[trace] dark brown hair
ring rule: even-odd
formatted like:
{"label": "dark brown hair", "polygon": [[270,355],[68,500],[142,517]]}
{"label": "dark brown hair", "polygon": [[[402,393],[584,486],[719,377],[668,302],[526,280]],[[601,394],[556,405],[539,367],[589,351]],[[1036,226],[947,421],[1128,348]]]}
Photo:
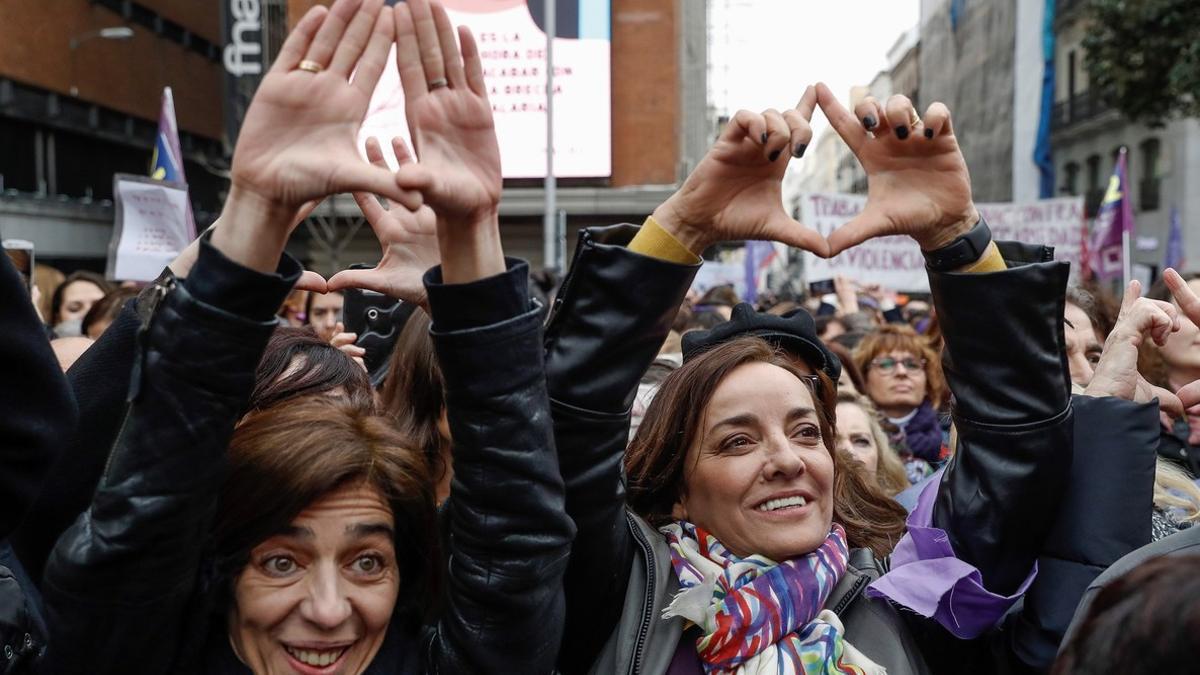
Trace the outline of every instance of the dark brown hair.
{"label": "dark brown hair", "polygon": [[850,349],[838,342],[834,341],[825,342],[826,347],[837,356],[841,364],[842,369],[847,375],[853,384],[856,390],[861,394],[865,394],[865,383],[862,375],[854,361]]}
{"label": "dark brown hair", "polygon": [[138,295],[139,290],[131,288],[117,288],[110,291],[102,298],[93,305],[85,315],[81,323],[81,334],[88,338],[89,329],[95,324],[105,322],[110,324],[117,318],[127,301]]}
{"label": "dark brown hair", "polygon": [[354,402],[336,398],[313,396],[250,414],[242,420],[233,435],[228,452],[229,469],[222,488],[214,529],[219,574],[230,586],[247,563],[251,549],[288,526],[300,512],[330,492],[361,481],[377,491],[390,506],[395,520],[395,545],[402,589],[394,616],[413,622],[420,621],[437,597],[440,566],[433,487],[423,455],[412,448],[390,422]]}
{"label": "dark brown hair", "polygon": [[255,373],[255,385],[251,395],[249,410],[260,410],[273,406],[283,401],[302,396],[332,392],[340,390],[343,396],[367,407],[373,400],[373,392],[367,373],[346,354],[318,337],[312,327],[279,326],[272,334]]}
{"label": "dark brown hair", "polygon": [[942,372],[940,359],[925,337],[919,336],[911,326],[899,324],[886,324],[866,336],[854,351],[854,361],[860,372],[864,381],[868,378],[873,360],[881,355],[896,352],[908,352],[926,361],[924,372],[926,376],[926,394],[935,408],[943,407],[948,401],[948,389]]}
{"label": "dark brown hair", "polygon": [[438,424],[445,406],[444,382],[430,333],[431,319],[425,311],[419,308],[414,310],[397,339],[381,396],[381,409],[397,426],[425,455],[430,464],[435,486],[449,468],[444,465],[440,451],[445,442],[438,429]]}
{"label": "dark brown hair", "polygon": [[51,311],[47,321],[50,326],[56,324],[61,320],[59,316],[63,301],[63,297],[67,288],[75,282],[87,282],[96,286],[105,294],[111,292],[115,286],[99,274],[85,270],[78,270],[68,275],[61,284],[56,287],[53,293],[51,303]]}
{"label": "dark brown hair", "polygon": [[1163,556],[1144,563],[1105,586],[1097,595],[1078,631],[1065,646],[1052,672],[1056,675],[1148,675],[1173,672],[1191,672],[1200,656],[1200,602],[1200,555]]}
{"label": "dark brown hair", "polygon": [[[647,411],[645,417],[625,454],[629,506],[656,527],[670,522],[672,509],[685,489],[684,468],[687,451],[699,439],[708,402],[722,381],[737,368],[748,363],[761,362],[778,366],[802,378],[788,355],[757,337],[742,337],[714,347],[691,360],[667,377]],[[866,478],[852,458],[835,448],[836,436],[833,417],[836,413],[835,386],[823,372],[817,371],[820,395],[813,396],[824,444],[834,460],[833,519],[845,528],[850,546],[871,548],[878,557],[887,556],[904,532],[906,513],[900,505],[882,494],[878,485]]]}

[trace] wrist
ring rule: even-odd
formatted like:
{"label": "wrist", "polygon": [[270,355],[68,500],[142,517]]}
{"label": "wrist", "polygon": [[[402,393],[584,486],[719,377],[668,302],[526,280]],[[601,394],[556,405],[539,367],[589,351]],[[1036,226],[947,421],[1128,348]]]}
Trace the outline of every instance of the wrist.
{"label": "wrist", "polygon": [[679,207],[672,197],[656,208],[652,216],[662,229],[673,237],[693,254],[698,256],[713,243],[705,231],[690,224],[684,210]]}
{"label": "wrist", "polygon": [[979,222],[981,215],[972,203],[961,217],[948,226],[940,227],[917,240],[922,251],[931,252],[947,246],[970,231]]}
{"label": "wrist", "polygon": [[439,219],[437,233],[443,280],[447,284],[466,283],[505,272],[506,266],[499,232],[498,212],[492,211],[472,218],[452,221]]}
{"label": "wrist", "polygon": [[231,188],[220,218],[223,227],[215,229],[212,236],[212,244],[227,257],[240,264],[260,272],[274,273],[288,237],[295,210],[240,187],[235,183]]}

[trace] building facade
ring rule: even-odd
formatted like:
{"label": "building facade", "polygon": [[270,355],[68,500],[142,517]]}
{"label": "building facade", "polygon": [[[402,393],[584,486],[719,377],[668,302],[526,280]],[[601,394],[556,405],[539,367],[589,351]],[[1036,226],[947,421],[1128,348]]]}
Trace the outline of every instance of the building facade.
{"label": "building facade", "polygon": [[113,173],[148,174],[164,85],[173,88],[186,171],[196,218],[202,226],[216,217],[226,186],[227,161],[222,139],[220,21],[214,6],[188,0],[47,0],[3,3],[0,7],[0,164],[0,236],[33,240],[39,261],[51,262],[64,269],[87,268],[102,271],[112,222]]}
{"label": "building facade", "polygon": [[1089,86],[1082,41],[1088,29],[1080,0],[1058,0],[1056,7],[1055,98],[1051,137],[1058,195],[1084,196],[1086,216],[1094,217],[1105,192],[1120,147],[1127,148],[1127,166],[1136,227],[1133,263],[1148,266],[1153,276],[1161,272],[1172,209],[1177,210],[1184,233],[1186,258],[1194,269],[1200,262],[1200,191],[1193,188],[1200,183],[1200,119],[1173,119],[1160,128],[1132,123],[1104,105],[1097,91]]}

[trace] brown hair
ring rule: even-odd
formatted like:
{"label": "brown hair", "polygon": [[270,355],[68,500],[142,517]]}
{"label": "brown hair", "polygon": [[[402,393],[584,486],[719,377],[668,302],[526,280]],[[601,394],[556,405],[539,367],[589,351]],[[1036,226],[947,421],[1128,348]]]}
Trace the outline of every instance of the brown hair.
{"label": "brown hair", "polygon": [[873,360],[881,355],[896,352],[907,352],[925,360],[926,394],[935,408],[943,407],[948,400],[948,389],[944,379],[938,354],[931,348],[927,339],[920,336],[910,326],[898,324],[887,324],[866,336],[854,351],[854,360],[865,382],[868,377]]}
{"label": "brown hair", "polygon": [[865,392],[865,384],[862,373],[854,362],[851,351],[847,347],[836,341],[829,341],[824,344],[835,356],[837,356],[843,370],[849,378],[858,392],[861,393]]}
{"label": "brown hair", "polygon": [[81,323],[81,332],[83,336],[88,337],[89,330],[94,324],[101,323],[111,324],[118,316],[127,302],[138,295],[139,290],[131,288],[117,288],[110,291],[93,305],[85,315]]}
{"label": "brown hair", "polygon": [[[655,527],[670,522],[672,509],[685,489],[684,466],[688,448],[699,440],[705,409],[718,386],[735,369],[747,363],[762,362],[780,367],[803,379],[788,355],[760,338],[746,336],[719,345],[690,360],[667,377],[647,411],[645,417],[625,454],[629,506]],[[815,376],[821,384],[813,398],[824,443],[834,460],[833,519],[845,528],[850,546],[871,548],[878,557],[887,556],[904,531],[906,514],[901,506],[881,493],[879,487],[865,477],[854,460],[835,448],[835,387],[827,375],[819,371]]]}
{"label": "brown hair", "polygon": [[290,399],[302,396],[340,392],[342,396],[366,407],[372,404],[374,396],[367,373],[345,353],[318,337],[312,327],[279,326],[272,334],[255,371],[255,385],[250,398],[248,410],[261,410]]}
{"label": "brown hair", "polygon": [[1097,594],[1078,631],[1064,647],[1052,671],[1053,675],[1085,675],[1115,673],[1136,675],[1172,672],[1191,672],[1200,653],[1200,643],[1195,639],[1200,633],[1200,603],[1195,602],[1200,593],[1200,555],[1166,555],[1147,561],[1107,585]]}
{"label": "brown hair", "polygon": [[878,460],[875,476],[879,487],[886,496],[894,496],[911,486],[902,461],[891,445],[887,435],[881,424],[881,416],[871,401],[864,395],[848,391],[838,391],[837,404],[846,403],[856,405],[865,413],[874,440],[877,447]]}
{"label": "brown hair", "polygon": [[435,486],[450,468],[445,466],[440,452],[445,441],[439,432],[438,424],[445,406],[444,382],[430,333],[431,319],[423,309],[418,308],[412,313],[398,337],[391,358],[389,368],[380,397],[382,410],[425,456],[430,464]]}
{"label": "brown hair", "polygon": [[375,489],[390,506],[395,520],[395,540],[402,590],[394,615],[415,628],[438,597],[440,557],[437,534],[433,487],[423,455],[413,449],[389,421],[350,401],[326,397],[312,396],[247,415],[235,430],[228,451],[229,468],[222,487],[214,529],[219,574],[230,586],[246,565],[251,549],[289,525],[301,511],[336,489],[360,481]]}
{"label": "brown hair", "polygon": [[58,323],[64,295],[67,288],[72,284],[78,282],[88,282],[100,289],[102,293],[107,294],[113,290],[114,286],[102,275],[86,270],[78,270],[66,276],[64,280],[54,289],[51,300],[50,314],[46,323],[53,326]]}

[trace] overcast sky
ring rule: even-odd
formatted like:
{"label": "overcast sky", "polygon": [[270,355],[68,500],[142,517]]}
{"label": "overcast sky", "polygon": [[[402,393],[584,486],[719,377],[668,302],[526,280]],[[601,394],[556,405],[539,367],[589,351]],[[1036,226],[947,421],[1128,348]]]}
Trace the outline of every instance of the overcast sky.
{"label": "overcast sky", "polygon": [[[886,53],[898,37],[918,22],[921,0],[870,0],[855,2],[823,0],[709,0],[714,20],[724,15],[726,35],[721,35],[721,26],[712,26],[710,59],[713,70],[711,99],[720,109],[726,102],[730,113],[740,108],[757,110],[795,105],[807,85],[822,80],[846,103],[850,86],[868,84],[878,72],[887,66]],[[814,118],[814,130],[817,134],[828,125],[818,111]]]}

